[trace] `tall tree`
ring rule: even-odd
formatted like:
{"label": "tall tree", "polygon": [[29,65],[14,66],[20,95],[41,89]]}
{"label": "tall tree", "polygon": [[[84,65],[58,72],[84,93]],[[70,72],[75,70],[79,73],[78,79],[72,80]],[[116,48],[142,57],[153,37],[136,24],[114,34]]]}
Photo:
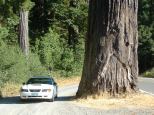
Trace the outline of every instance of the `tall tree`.
{"label": "tall tree", "polygon": [[20,46],[22,50],[25,55],[28,55],[29,51],[29,45],[28,30],[28,11],[20,10]]}
{"label": "tall tree", "polygon": [[137,28],[138,28],[137,20],[138,4],[138,0],[89,0],[89,13],[88,30],[86,42],[85,57],[83,70],[82,77],[77,94],[79,97],[86,94],[99,94],[102,92],[107,92],[111,95],[115,96],[116,94],[120,94],[122,93],[135,91],[137,86],[138,66],[138,58],[137,54],[138,42],[138,32]]}
{"label": "tall tree", "polygon": [[20,23],[19,21],[20,25],[20,35],[19,33],[20,39],[19,38],[20,44],[20,46],[22,50],[25,55],[28,55],[29,51],[29,42],[28,27],[28,18],[29,10],[33,7],[33,3],[29,0],[25,0],[21,3],[20,12]]}

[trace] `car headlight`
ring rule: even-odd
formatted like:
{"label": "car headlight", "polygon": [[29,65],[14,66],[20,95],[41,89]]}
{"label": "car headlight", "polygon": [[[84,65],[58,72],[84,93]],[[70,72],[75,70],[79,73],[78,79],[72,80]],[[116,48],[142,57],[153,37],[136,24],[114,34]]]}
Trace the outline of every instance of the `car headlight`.
{"label": "car headlight", "polygon": [[21,92],[28,92],[28,89],[25,89],[21,88]]}
{"label": "car headlight", "polygon": [[53,90],[49,89],[42,89],[42,92],[51,92]]}

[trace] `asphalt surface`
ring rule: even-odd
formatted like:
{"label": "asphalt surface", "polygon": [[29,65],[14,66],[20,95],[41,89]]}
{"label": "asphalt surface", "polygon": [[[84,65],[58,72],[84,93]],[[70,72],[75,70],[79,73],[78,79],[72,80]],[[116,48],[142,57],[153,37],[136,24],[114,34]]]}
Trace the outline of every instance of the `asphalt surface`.
{"label": "asphalt surface", "polygon": [[150,93],[153,94],[154,94],[154,78],[139,78],[138,85],[140,89]]}
{"label": "asphalt surface", "polygon": [[[43,100],[44,101],[33,101],[21,102],[18,96],[14,97],[9,97],[2,99],[0,99],[0,115],[154,115],[154,109],[145,109],[147,110],[142,109],[126,108],[118,109],[106,110],[102,110],[84,107],[82,106],[76,105],[72,103],[71,104],[71,99],[75,97],[74,96],[77,90],[78,85],[70,85],[72,86],[67,86],[63,88],[60,88],[59,91],[58,97],[55,102],[47,102]],[[154,79],[145,79],[141,78],[140,80],[139,78],[139,88],[151,92],[151,93],[154,92]]]}

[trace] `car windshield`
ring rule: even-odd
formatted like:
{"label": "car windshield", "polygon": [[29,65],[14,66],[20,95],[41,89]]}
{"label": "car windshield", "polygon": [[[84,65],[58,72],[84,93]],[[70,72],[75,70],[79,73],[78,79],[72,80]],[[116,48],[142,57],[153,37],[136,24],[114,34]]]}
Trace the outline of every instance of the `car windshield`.
{"label": "car windshield", "polygon": [[30,78],[27,83],[28,84],[52,84],[54,82],[49,78]]}

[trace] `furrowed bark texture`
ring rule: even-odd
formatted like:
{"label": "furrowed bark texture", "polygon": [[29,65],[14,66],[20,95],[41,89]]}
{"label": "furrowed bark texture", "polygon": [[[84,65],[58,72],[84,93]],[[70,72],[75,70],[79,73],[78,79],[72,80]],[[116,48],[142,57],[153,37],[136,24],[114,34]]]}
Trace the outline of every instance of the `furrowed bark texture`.
{"label": "furrowed bark texture", "polygon": [[86,45],[85,58],[83,70],[82,77],[77,94],[79,97],[85,94],[94,94],[104,92],[108,92],[112,95],[119,94],[126,92],[136,91],[137,87],[138,65],[138,57],[137,53],[138,43],[138,32],[137,28],[138,28],[137,22],[138,0],[90,0],[89,5],[89,12],[88,31],[88,35],[86,41]]}
{"label": "furrowed bark texture", "polygon": [[28,55],[29,51],[29,46],[28,31],[28,11],[25,11],[21,10],[20,13],[20,46],[22,50],[25,55]]}

